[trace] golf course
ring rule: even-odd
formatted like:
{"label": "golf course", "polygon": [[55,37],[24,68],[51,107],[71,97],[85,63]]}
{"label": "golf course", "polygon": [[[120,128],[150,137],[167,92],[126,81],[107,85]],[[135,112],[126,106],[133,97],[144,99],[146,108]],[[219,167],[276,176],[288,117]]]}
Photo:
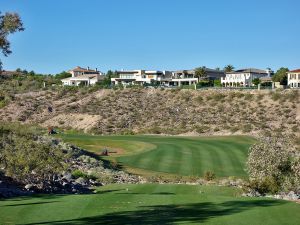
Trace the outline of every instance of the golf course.
{"label": "golf course", "polygon": [[[151,183],[145,184],[111,184],[96,188],[93,193],[76,195],[65,194],[46,194],[9,198],[0,200],[0,225],[17,224],[27,225],[44,224],[54,225],[65,224],[77,225],[81,224],[126,225],[141,224],[145,225],[195,224],[261,224],[268,225],[299,224],[300,218],[300,207],[298,203],[268,198],[242,197],[242,190],[237,188],[211,185],[162,184]],[[126,170],[147,174],[158,174],[163,173],[171,175],[190,176],[201,176],[206,171],[212,171],[219,177],[237,176],[242,178],[246,177],[245,166],[249,146],[257,141],[253,138],[246,136],[210,137],[143,136],[102,136],[66,133],[60,135],[60,138],[69,143],[77,145],[107,161],[116,162]],[[100,156],[105,148],[109,152],[108,156]]]}
{"label": "golf course", "polygon": [[149,136],[97,136],[82,134],[65,134],[60,137],[65,141],[76,145],[94,153],[99,154],[105,149],[112,153],[108,156],[102,158],[115,161],[124,169],[134,173],[148,174],[163,173],[184,176],[202,176],[207,171],[211,171],[215,173],[217,177],[226,177],[231,176],[242,177],[246,177],[245,164],[249,147],[255,142],[254,138],[246,136],[203,137]]}
{"label": "golf course", "polygon": [[32,197],[23,197],[4,200],[0,201],[0,224],[6,225],[11,224],[21,224],[25,225],[42,224],[71,224],[75,225],[84,224],[95,224],[112,225],[116,224],[129,225],[135,224],[152,225],[162,224],[166,225],[175,224],[248,224],[281,225],[285,224],[294,225],[299,224],[300,218],[299,210],[300,206],[296,203],[265,198],[252,198],[240,197],[240,193],[237,189],[225,187],[190,185],[177,185],[167,184],[163,185],[155,184],[140,184],[138,185],[110,185],[98,188],[96,194],[82,195],[43,195]]}

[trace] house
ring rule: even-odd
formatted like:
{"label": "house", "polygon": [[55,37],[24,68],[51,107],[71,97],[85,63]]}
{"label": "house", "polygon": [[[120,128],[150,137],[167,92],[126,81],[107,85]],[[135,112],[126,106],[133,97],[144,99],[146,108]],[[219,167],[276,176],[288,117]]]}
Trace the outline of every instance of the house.
{"label": "house", "polygon": [[168,78],[172,77],[171,76],[171,72],[167,71],[159,71],[153,70],[155,71],[147,70],[129,70],[125,71],[124,70],[120,71],[117,71],[118,78],[111,78],[111,81],[113,85],[119,85],[117,84],[128,85],[140,85],[156,83],[162,83],[168,81]]}
{"label": "house", "polygon": [[288,86],[291,88],[300,88],[300,69],[295,70],[291,71],[290,70],[287,74],[288,78]]}
{"label": "house", "polygon": [[63,86],[77,86],[82,85],[87,86],[94,85],[98,82],[104,79],[104,74],[96,69],[94,70],[93,70],[88,67],[87,68],[87,69],[77,66],[77,67],[69,71],[68,71],[72,76],[73,77],[66,78],[61,80],[63,84]]}
{"label": "house", "polygon": [[273,71],[269,69],[265,70],[257,69],[253,68],[249,68],[247,69],[242,69],[230,72],[227,72],[225,77],[221,78],[221,82],[222,86],[227,87],[239,87],[237,86],[248,87],[253,86],[253,85],[252,81],[257,78],[262,79],[260,78],[270,77],[273,75]]}
{"label": "house", "polygon": [[[138,85],[157,83],[161,85],[168,86],[173,86],[190,85],[198,83],[198,78],[195,77],[195,70],[186,70],[172,71],[174,72],[168,71],[159,71],[137,70],[130,70],[128,71],[117,71],[118,78],[112,78],[111,80],[114,85],[122,84],[125,85],[133,84]],[[206,68],[207,77],[210,79],[219,79],[225,75],[223,71],[214,70]]]}
{"label": "house", "polygon": [[[199,79],[196,76],[196,70],[194,69],[192,70],[182,70],[174,71],[172,76],[172,80],[170,84],[176,86],[185,85],[189,85],[198,83]],[[224,71],[211,69],[209,68],[204,67],[206,78],[206,79],[211,80],[215,80],[225,76],[225,75]]]}
{"label": "house", "polygon": [[[211,80],[220,79],[220,78],[225,76],[225,75],[224,71],[220,70],[217,70],[204,67],[205,75],[207,79]],[[196,70],[194,69],[192,70],[184,70],[174,71],[173,74],[175,77],[182,78],[195,78],[196,74]]]}
{"label": "house", "polygon": [[23,75],[22,72],[14,71],[9,71],[3,70],[1,71],[0,69],[0,77],[6,78],[10,78],[14,76],[19,76]]}

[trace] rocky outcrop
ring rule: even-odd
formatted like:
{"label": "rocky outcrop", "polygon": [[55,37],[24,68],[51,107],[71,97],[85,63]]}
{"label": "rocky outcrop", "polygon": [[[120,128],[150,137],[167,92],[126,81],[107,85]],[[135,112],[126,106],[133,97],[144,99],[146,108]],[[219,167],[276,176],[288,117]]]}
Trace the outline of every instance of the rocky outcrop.
{"label": "rocky outcrop", "polygon": [[58,147],[58,149],[64,153],[65,157],[66,170],[54,175],[48,179],[35,180],[31,183],[17,183],[12,179],[3,175],[0,178],[0,197],[9,197],[39,193],[74,194],[91,193],[94,186],[95,187],[111,183],[128,183],[133,184],[145,182],[145,179],[139,176],[129,174],[123,171],[113,168],[109,163],[105,163],[95,155],[92,154],[76,146],[68,144],[53,138],[45,136],[40,136],[37,141]]}

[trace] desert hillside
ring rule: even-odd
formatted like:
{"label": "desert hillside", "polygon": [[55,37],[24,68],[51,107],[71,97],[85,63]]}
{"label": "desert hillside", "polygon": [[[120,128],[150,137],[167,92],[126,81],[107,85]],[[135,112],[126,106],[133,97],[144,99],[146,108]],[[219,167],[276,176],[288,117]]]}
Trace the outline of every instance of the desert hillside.
{"label": "desert hillside", "polygon": [[244,134],[268,134],[272,132],[282,134],[299,133],[300,117],[299,92],[290,90],[282,91],[245,91],[223,90],[204,90],[200,91],[188,90],[136,89],[90,91],[86,89],[71,90],[61,89],[62,90],[34,92],[16,95],[11,102],[0,110],[0,118],[4,121],[18,121],[24,123],[35,123],[47,127],[71,128],[99,134],[127,134],[136,133],[159,134],[199,134],[203,135]]}

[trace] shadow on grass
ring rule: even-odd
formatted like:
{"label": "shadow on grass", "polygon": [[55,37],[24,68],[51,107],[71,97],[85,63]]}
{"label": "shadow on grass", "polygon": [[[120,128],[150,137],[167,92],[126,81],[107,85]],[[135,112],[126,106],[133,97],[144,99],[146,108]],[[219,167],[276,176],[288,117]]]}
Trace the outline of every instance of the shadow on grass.
{"label": "shadow on grass", "polygon": [[123,189],[114,189],[112,190],[102,190],[96,191],[96,194],[103,194],[116,192],[125,190]]}
{"label": "shadow on grass", "polygon": [[66,224],[77,225],[81,224],[102,225],[115,225],[119,224],[126,225],[141,224],[146,225],[155,224],[170,225],[176,223],[201,223],[214,218],[235,214],[248,210],[254,207],[269,207],[286,203],[282,201],[266,200],[250,200],[248,201],[230,201],[217,204],[218,203],[206,202],[194,204],[176,205],[175,204],[169,205],[160,205],[139,207],[137,211],[127,211],[108,213],[109,214],[95,216],[78,218],[79,219],[67,220],[53,221],[38,223],[33,223],[30,225],[37,224],[50,224],[57,225]]}
{"label": "shadow on grass", "polygon": [[[136,192],[132,192],[128,191],[130,192],[125,193],[127,192],[120,193],[116,193],[116,194],[123,195],[129,194],[130,195],[134,194],[135,195],[148,195],[150,194],[148,193]],[[155,193],[151,193],[150,195],[175,195],[175,193],[169,192],[153,192]]]}
{"label": "shadow on grass", "polygon": [[8,207],[21,206],[34,205],[38,205],[42,204],[41,205],[45,204],[56,203],[60,201],[45,201],[43,202],[32,202],[26,203],[16,204],[12,204],[4,205],[0,206],[1,207]]}

